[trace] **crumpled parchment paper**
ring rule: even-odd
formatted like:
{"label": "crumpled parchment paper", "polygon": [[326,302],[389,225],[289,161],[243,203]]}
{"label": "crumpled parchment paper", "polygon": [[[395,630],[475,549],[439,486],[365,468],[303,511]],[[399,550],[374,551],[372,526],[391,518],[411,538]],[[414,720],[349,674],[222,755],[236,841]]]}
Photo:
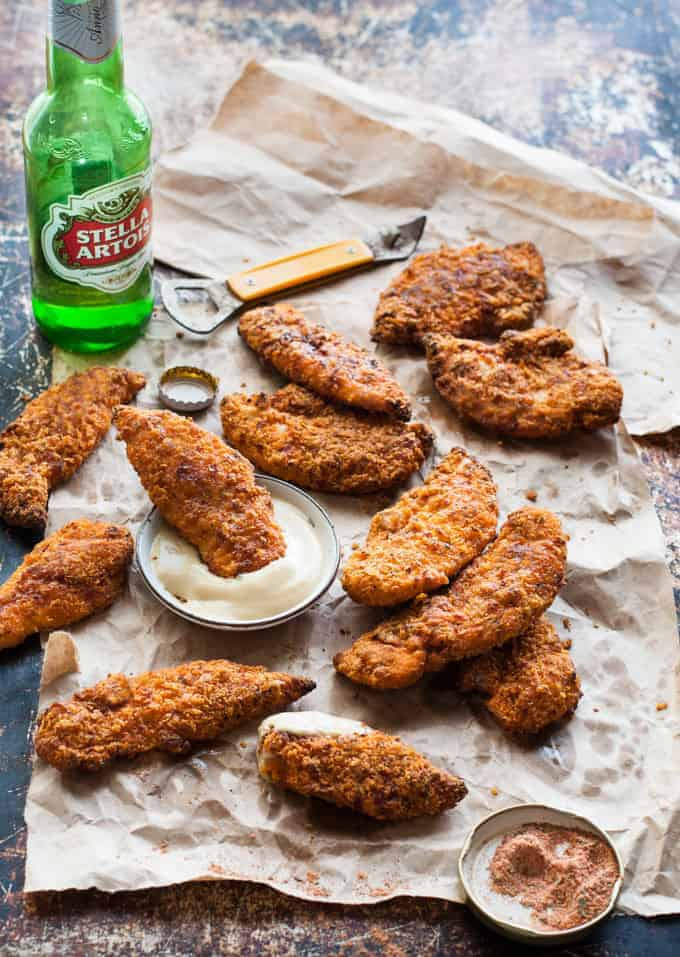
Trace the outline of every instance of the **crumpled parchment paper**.
{"label": "crumpled parchment paper", "polygon": [[[535,241],[546,260],[551,296],[595,297],[609,333],[610,364],[624,385],[624,418],[631,434],[662,432],[680,424],[680,203],[642,194],[565,155],[524,145],[463,114],[357,86],[314,64],[273,62],[265,68],[253,63],[246,68],[223,101],[210,128],[198,132],[188,144],[161,157],[155,176],[155,253],[159,259],[193,273],[221,278],[251,263],[354,234],[365,235],[384,223],[400,223],[426,211],[429,223],[420,250],[446,243]],[[366,304],[366,323],[374,302]]]}
{"label": "crumpled parchment paper", "polygon": [[[438,765],[464,777],[470,794],[456,809],[435,819],[381,825],[263,784],[255,764],[256,726],[247,726],[182,760],[154,753],[96,774],[62,774],[36,760],[26,807],[28,838],[26,890],[97,887],[110,891],[213,878],[252,879],[305,898],[362,904],[401,894],[463,900],[455,863],[466,833],[485,813],[521,801],[544,801],[591,816],[612,834],[627,866],[621,908],[631,913],[654,915],[678,911],[680,795],[676,786],[678,759],[678,648],[671,588],[658,521],[626,425],[554,444],[499,441],[463,427],[434,391],[423,358],[415,352],[379,347],[377,351],[414,399],[414,417],[433,425],[437,441],[430,466],[454,445],[463,445],[490,468],[498,485],[502,516],[526,504],[527,490],[560,516],[570,537],[568,579],[549,616],[571,647],[584,690],[575,718],[528,745],[509,740],[483,711],[436,682],[382,695],[335,676],[331,657],[381,616],[347,599],[337,581],[312,612],[278,628],[257,633],[220,633],[193,627],[157,605],[133,568],[126,593],[109,611],[69,629],[79,650],[80,672],[57,678],[41,691],[40,709],[116,671],[133,673],[201,657],[224,657],[312,676],[318,688],[296,706],[344,714],[399,735]],[[464,241],[470,233],[497,241],[534,240],[546,255],[552,296],[543,320],[569,328],[583,354],[601,358],[608,329],[610,354],[627,390],[627,413],[639,429],[666,429],[679,419],[666,383],[640,374],[630,355],[654,356],[655,374],[671,362],[663,343],[675,318],[659,301],[679,279],[667,268],[675,255],[677,210],[667,202],[663,212],[623,187],[573,162],[521,146],[464,117],[426,106],[415,116],[404,99],[377,98],[310,65],[276,65],[271,71],[252,64],[229,92],[211,129],[162,159],[157,178],[157,251],[175,265],[217,276],[288,249],[365,231],[369,224],[401,222],[425,208],[431,217],[425,249],[440,240]],[[220,392],[272,390],[284,381],[263,369],[229,323],[208,339],[176,338],[174,326],[159,311],[144,338],[116,360],[150,375],[139,404],[156,407],[158,376],[168,364],[201,364],[220,377]],[[74,478],[52,496],[48,532],[81,515],[137,526],[151,506],[119,443],[111,433]],[[398,266],[367,272],[290,299],[310,316],[368,347],[371,315],[379,293]],[[387,494],[358,498],[317,494],[336,526],[345,553],[364,536],[372,514],[392,499]],[[59,379],[92,360],[56,352],[53,375]],[[217,406],[198,417],[199,424],[220,432]],[[615,285],[621,269],[631,269],[629,283]]]}

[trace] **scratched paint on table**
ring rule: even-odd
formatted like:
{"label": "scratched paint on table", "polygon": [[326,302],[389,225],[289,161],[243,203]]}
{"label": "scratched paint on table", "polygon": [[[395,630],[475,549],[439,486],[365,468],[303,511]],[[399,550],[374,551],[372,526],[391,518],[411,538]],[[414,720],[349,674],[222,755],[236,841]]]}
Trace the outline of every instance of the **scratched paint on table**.
{"label": "scratched paint on table", "polygon": [[[15,900],[23,884],[23,864],[25,852],[25,833],[23,807],[30,776],[31,730],[37,704],[37,692],[40,673],[39,643],[36,636],[22,646],[3,652],[0,664],[0,854],[0,919],[10,903]],[[21,412],[26,401],[47,386],[49,379],[49,349],[33,326],[26,321],[30,291],[26,230],[24,224],[5,220],[0,229],[0,300],[2,311],[0,330],[0,425],[4,426]],[[35,540],[18,531],[3,529],[0,535],[0,573],[3,581],[17,566]]]}
{"label": "scratched paint on table", "polygon": [[[651,0],[625,4],[617,0],[420,0],[226,0],[181,1],[129,0],[125,5],[126,70],[129,82],[151,107],[156,126],[156,148],[172,146],[212,114],[233,70],[249,56],[318,56],[345,76],[462,110],[531,143],[563,150],[646,190],[667,196],[680,195],[680,123],[676,103],[680,77],[678,46],[680,6]],[[2,94],[8,114],[4,148],[9,160],[0,176],[14,178],[21,165],[19,129],[26,107],[42,82],[43,0],[28,0],[20,5],[6,5],[0,14],[2,44],[15,61],[11,70],[5,55]]]}

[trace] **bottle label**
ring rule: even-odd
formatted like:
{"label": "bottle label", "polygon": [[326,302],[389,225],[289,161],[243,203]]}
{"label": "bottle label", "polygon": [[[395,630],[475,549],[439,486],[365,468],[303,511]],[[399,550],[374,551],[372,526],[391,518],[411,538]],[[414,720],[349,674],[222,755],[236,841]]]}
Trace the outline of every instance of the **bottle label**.
{"label": "bottle label", "polygon": [[150,239],[151,235],[152,207],[150,192],[152,171],[148,170],[89,190],[81,195],[70,195],[66,204],[57,203],[50,205],[49,218],[42,229],[41,243],[44,256],[49,266],[56,275],[67,281],[95,288],[103,292],[118,293],[130,287],[151,259]]}
{"label": "bottle label", "polygon": [[108,57],[120,39],[121,30],[118,0],[86,0],[82,2],[62,0],[51,0],[48,33],[54,43],[88,62],[98,62]]}

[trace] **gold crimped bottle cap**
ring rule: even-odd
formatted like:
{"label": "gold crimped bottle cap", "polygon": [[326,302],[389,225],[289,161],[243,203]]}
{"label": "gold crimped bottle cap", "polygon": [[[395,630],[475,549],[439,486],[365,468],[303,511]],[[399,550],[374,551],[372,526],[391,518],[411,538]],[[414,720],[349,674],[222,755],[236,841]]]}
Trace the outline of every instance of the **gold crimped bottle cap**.
{"label": "gold crimped bottle cap", "polygon": [[177,366],[165,370],[161,377],[159,384],[159,396],[163,404],[174,411],[181,412],[196,412],[206,409],[213,403],[217,393],[218,379],[210,373],[198,367],[184,366]]}

